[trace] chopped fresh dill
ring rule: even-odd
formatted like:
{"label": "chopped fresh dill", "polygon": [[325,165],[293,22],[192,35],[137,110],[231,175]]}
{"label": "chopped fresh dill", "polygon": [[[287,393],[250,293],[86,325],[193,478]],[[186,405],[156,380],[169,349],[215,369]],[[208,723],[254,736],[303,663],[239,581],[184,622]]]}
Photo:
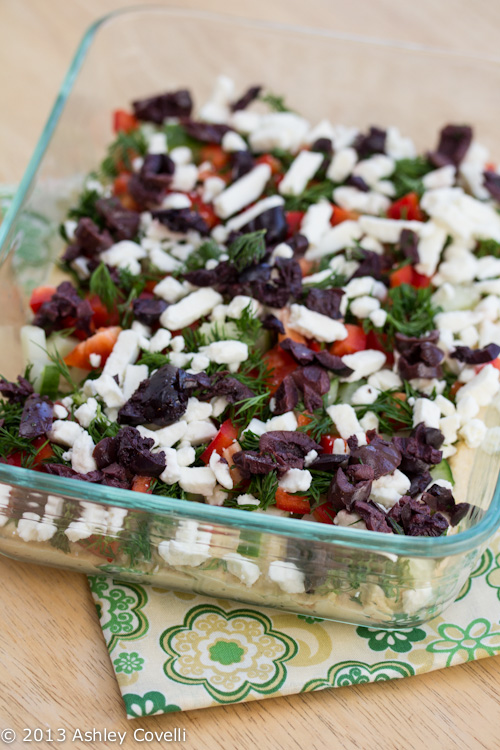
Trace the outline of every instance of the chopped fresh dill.
{"label": "chopped fresh dill", "polygon": [[138,365],[144,364],[148,366],[149,374],[154,370],[159,369],[170,362],[170,357],[160,352],[148,352],[143,350],[141,355],[137,362]]}
{"label": "chopped fresh dill", "polygon": [[[96,209],[96,203],[101,196],[96,190],[84,188],[81,194],[80,193],[78,204],[70,209],[68,213],[68,218],[78,221],[81,218],[87,217],[93,220],[96,225],[102,228],[104,224],[103,218]],[[62,225],[61,233],[64,239],[67,240],[63,225]]]}
{"label": "chopped fresh dill", "polygon": [[152,486],[152,494],[183,500],[188,500],[187,493],[180,486],[177,482],[171,485],[168,485],[163,482],[158,480]]}
{"label": "chopped fresh dill", "polygon": [[76,392],[78,390],[78,386],[72,378],[68,367],[56,348],[53,352],[49,352],[49,351],[40,346],[40,347],[47,355],[59,373],[60,376],[65,380],[72,392]]}
{"label": "chopped fresh dill", "polygon": [[327,492],[334,476],[332,473],[319,470],[310,469],[309,470],[312,476],[312,482],[307,494],[312,498],[315,504],[318,504],[322,498]]}
{"label": "chopped fresh dill", "polygon": [[414,158],[406,158],[397,161],[394,173],[390,177],[394,185],[396,191],[395,196],[396,200],[411,192],[416,192],[420,198],[424,191],[422,179],[426,174],[434,169],[429,160],[422,156],[418,156]]}
{"label": "chopped fresh dill", "polygon": [[105,264],[101,262],[91,275],[89,285],[91,293],[98,296],[106,308],[109,313],[116,308],[118,301],[122,296],[120,291],[112,279],[109,270]]}
{"label": "chopped fresh dill", "polygon": [[481,258],[487,256],[493,256],[496,258],[500,258],[500,242],[493,239],[484,239],[478,241],[478,244],[476,252],[477,257]]}
{"label": "chopped fresh dill", "polygon": [[28,439],[19,436],[19,429],[21,417],[23,410],[23,404],[12,403],[6,400],[0,400],[0,418],[1,422],[0,433],[0,455],[6,457],[13,453],[21,451],[29,456],[35,454],[37,450]]}
{"label": "chopped fresh dill", "polygon": [[260,437],[256,434],[250,430],[245,430],[243,434],[239,438],[239,443],[243,451],[244,450],[252,450],[259,451],[259,445]]}
{"label": "chopped fresh dill", "polygon": [[275,503],[276,490],[278,489],[278,479],[276,473],[273,471],[266,475],[253,475],[251,478],[246,492],[260,500],[260,509],[265,510]]}
{"label": "chopped fresh dill", "polygon": [[130,515],[126,518],[124,531],[120,538],[120,552],[128,557],[128,565],[134,569],[138,564],[151,561],[151,540],[150,529],[152,518],[147,514],[141,514],[141,518],[134,517],[133,521],[130,520]]}
{"label": "chopped fresh dill", "polygon": [[320,199],[325,198],[331,201],[334,188],[337,187],[335,183],[329,180],[325,180],[314,184],[312,184],[303,191],[300,195],[294,196],[285,196],[285,209],[288,211],[306,211],[312,205],[317,203]]}
{"label": "chopped fresh dill", "polygon": [[232,406],[232,422],[242,426],[247,425],[256,415],[262,416],[262,410],[270,395],[269,391],[265,391],[265,392],[250,398],[235,402]]}
{"label": "chopped fresh dill", "polygon": [[407,402],[407,398],[402,396],[401,391],[389,390],[380,393],[375,402],[371,404],[355,405],[354,407],[358,420],[365,416],[367,412],[372,412],[377,415],[379,422],[379,431],[390,436],[397,430],[412,428],[413,418],[413,411],[411,406]]}
{"label": "chopped fresh dill", "polygon": [[[347,282],[347,277],[343,275],[334,273],[332,270],[331,275],[322,280],[311,283],[303,282],[303,293],[307,293],[311,289],[323,289],[338,288],[344,286]],[[325,271],[326,269],[320,269]]]}
{"label": "chopped fresh dill", "polygon": [[101,164],[101,171],[104,176],[111,179],[115,178],[123,169],[132,171],[132,160],[138,156],[144,156],[147,152],[148,145],[146,138],[140,128],[127,133],[123,131],[118,132],[115,140],[109,147],[106,157]]}
{"label": "chopped fresh dill", "polygon": [[263,229],[257,231],[244,234],[236,238],[229,246],[227,250],[230,260],[240,272],[248,267],[259,262],[266,255],[266,247],[264,237],[267,230]]}
{"label": "chopped fresh dill", "polygon": [[98,404],[96,416],[91,421],[87,430],[96,445],[101,440],[107,437],[115,437],[122,427],[118,423],[109,421],[103,413],[100,404]]}
{"label": "chopped fresh dill", "polygon": [[383,330],[391,344],[396,332],[409,336],[422,336],[427,332],[434,329],[434,316],[441,310],[435,306],[432,301],[433,287],[417,288],[407,284],[403,284],[388,291],[387,299],[383,306],[387,313],[387,319]]}
{"label": "chopped fresh dill", "polygon": [[329,432],[332,428],[332,421],[324,409],[318,409],[311,414],[307,413],[303,404],[299,404],[296,409],[299,411],[304,412],[310,421],[306,424],[298,427],[299,431],[308,433],[312,439],[318,442],[323,435]]}
{"label": "chopped fresh dill", "polygon": [[205,268],[205,266],[208,260],[218,260],[222,252],[221,248],[219,246],[214,240],[210,239],[202,243],[195,251],[190,254],[185,263],[182,274]]}
{"label": "chopped fresh dill", "polygon": [[260,101],[266,104],[273,110],[277,112],[292,112],[292,111],[285,102],[284,97],[275,94],[271,92],[266,92],[257,97]]}
{"label": "chopped fresh dill", "polygon": [[188,147],[196,153],[200,148],[200,142],[188,135],[184,127],[179,123],[168,123],[162,128],[167,138],[168,150],[170,151],[175,148],[180,147]]}
{"label": "chopped fresh dill", "polygon": [[242,312],[240,318],[233,321],[237,329],[239,340],[250,346],[254,346],[262,329],[262,324],[258,317],[255,316],[252,311],[252,303],[249,303],[247,307]]}

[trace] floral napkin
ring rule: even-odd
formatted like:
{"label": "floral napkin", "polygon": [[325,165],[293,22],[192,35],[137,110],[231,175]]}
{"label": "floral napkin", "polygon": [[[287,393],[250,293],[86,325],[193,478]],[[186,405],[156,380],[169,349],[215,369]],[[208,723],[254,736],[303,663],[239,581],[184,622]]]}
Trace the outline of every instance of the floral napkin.
{"label": "floral napkin", "polygon": [[113,666],[124,700],[128,718],[253,700],[327,688],[406,677],[494,655],[500,652],[500,531],[482,555],[475,570],[453,605],[426,625],[395,631],[389,631],[344,624],[241,604],[237,602],[124,582],[105,576],[89,577],[90,585]]}

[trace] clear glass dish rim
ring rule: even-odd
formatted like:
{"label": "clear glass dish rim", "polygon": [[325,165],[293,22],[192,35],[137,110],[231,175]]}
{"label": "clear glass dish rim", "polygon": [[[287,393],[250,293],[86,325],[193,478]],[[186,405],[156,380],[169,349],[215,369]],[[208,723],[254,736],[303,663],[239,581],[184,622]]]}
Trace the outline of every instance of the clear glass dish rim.
{"label": "clear glass dish rim", "polygon": [[[0,482],[33,490],[65,495],[80,500],[112,505],[143,512],[173,513],[178,516],[212,524],[270,533],[326,543],[334,543],[339,547],[380,553],[433,558],[465,553],[482,544],[494,533],[500,524],[500,474],[497,482],[491,503],[481,520],[470,529],[448,537],[407,537],[317,523],[301,523],[293,519],[234,509],[229,509],[154,495],[145,495],[127,490],[100,486],[35,472],[30,469],[0,464]],[[300,34],[305,36],[329,38],[363,45],[389,47],[459,59],[467,59],[500,64],[500,57],[448,50],[419,44],[375,38],[283,23],[260,21],[197,10],[152,5],[123,8],[104,15],[91,24],[80,41],[40,137],[0,228],[0,263],[8,252],[8,242],[11,230],[30,190],[34,178],[94,37],[101,26],[122,15],[160,12],[166,16],[218,21],[236,26]]]}

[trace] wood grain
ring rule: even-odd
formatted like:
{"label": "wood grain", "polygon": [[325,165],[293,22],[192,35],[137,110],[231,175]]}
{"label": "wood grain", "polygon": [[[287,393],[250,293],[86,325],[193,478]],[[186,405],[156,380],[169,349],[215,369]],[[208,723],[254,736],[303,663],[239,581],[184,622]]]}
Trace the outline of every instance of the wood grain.
{"label": "wood grain", "polygon": [[[128,733],[124,748],[144,748],[148,744],[133,740],[133,730],[139,727],[153,731],[167,731],[176,726],[187,730],[187,748],[253,749],[319,750],[325,748],[405,750],[443,748],[498,750],[499,745],[500,705],[500,656],[406,680],[351,687],[128,722],[84,575],[29,566],[2,558],[0,597],[0,729],[9,725],[21,735],[23,727],[80,729],[105,728]],[[0,7],[0,86],[3,115],[0,122],[0,182],[18,181],[21,176],[79,38],[92,19],[123,4],[118,0],[2,0]],[[252,0],[214,0],[210,2],[183,0],[184,7],[200,7],[230,14],[335,28],[340,31],[419,42],[445,47],[497,54],[500,25],[500,4],[478,0],[473,5],[465,0],[420,0],[419,4],[392,0],[351,0],[348,4],[339,0]],[[95,742],[71,746],[103,748],[105,743]],[[19,740],[10,747],[27,747]],[[52,747],[44,742],[36,747]]]}

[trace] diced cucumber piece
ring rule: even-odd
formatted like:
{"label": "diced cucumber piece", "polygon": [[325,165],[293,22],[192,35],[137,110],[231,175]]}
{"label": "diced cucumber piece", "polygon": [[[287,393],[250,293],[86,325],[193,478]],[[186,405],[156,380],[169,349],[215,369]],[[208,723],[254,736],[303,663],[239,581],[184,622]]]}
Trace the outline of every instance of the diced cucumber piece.
{"label": "diced cucumber piece", "polygon": [[433,480],[443,479],[450,482],[453,484],[455,484],[452,471],[450,466],[447,460],[443,459],[440,463],[435,466],[430,472]]}
{"label": "diced cucumber piece", "polygon": [[55,333],[47,338],[47,351],[52,355],[59,355],[61,358],[65,358],[76,347],[79,342],[74,336],[63,336],[57,333]]}
{"label": "diced cucumber piece", "polygon": [[366,380],[361,380],[351,383],[344,383],[340,384],[338,391],[338,396],[337,400],[339,403],[350,404],[352,396],[357,389],[362,385],[366,383]]}
{"label": "diced cucumber piece", "polygon": [[40,388],[39,390],[40,394],[48,396],[50,399],[54,400],[58,395],[60,374],[58,368],[53,364],[45,366],[41,374],[40,383]]}
{"label": "diced cucumber piece", "polygon": [[328,406],[335,404],[339,391],[339,382],[338,377],[332,380],[329,391],[326,395],[326,402]]}
{"label": "diced cucumber piece", "polygon": [[479,302],[481,296],[479,292],[470,286],[457,285],[452,287],[448,284],[439,288],[432,296],[432,300],[435,305],[441,307],[444,312],[471,309]]}
{"label": "diced cucumber piece", "polygon": [[46,350],[47,346],[45,331],[37,326],[27,325],[22,327],[20,333],[22,350],[26,364],[32,364],[31,377],[35,390],[39,392],[43,370],[46,366],[52,364]]}
{"label": "diced cucumber piece", "polygon": [[240,543],[237,548],[237,552],[243,556],[254,557],[259,557],[261,538],[262,534],[259,532],[251,530],[242,530],[240,533]]}

